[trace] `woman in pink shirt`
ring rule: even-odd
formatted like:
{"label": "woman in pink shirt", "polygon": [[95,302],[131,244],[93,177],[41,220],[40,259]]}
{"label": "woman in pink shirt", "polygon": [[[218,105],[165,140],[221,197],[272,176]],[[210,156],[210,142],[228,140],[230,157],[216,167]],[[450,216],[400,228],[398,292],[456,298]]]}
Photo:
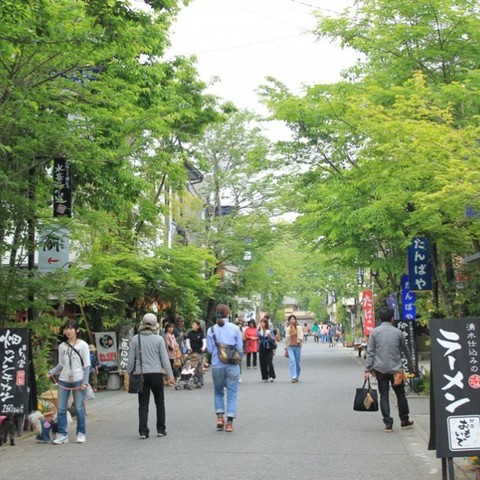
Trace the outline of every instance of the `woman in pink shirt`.
{"label": "woman in pink shirt", "polygon": [[258,340],[258,335],[256,326],[254,320],[250,320],[247,327],[244,332],[244,336],[247,368],[251,367],[256,368],[257,364]]}

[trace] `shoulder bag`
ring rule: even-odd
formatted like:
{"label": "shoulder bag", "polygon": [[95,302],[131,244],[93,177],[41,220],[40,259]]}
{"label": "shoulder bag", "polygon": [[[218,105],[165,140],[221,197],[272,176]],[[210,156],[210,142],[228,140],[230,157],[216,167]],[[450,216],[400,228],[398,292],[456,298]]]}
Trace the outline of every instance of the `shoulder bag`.
{"label": "shoulder bag", "polygon": [[139,353],[140,373],[135,373],[136,367],[136,358],[135,356],[134,366],[132,371],[129,375],[128,393],[137,394],[143,392],[144,381],[143,372],[142,355],[141,342],[141,336],[142,335],[138,334]]}
{"label": "shoulder bag", "polygon": [[[378,401],[378,397],[377,390],[371,388],[370,381],[369,377],[365,380],[362,388],[357,388],[355,395],[353,409],[354,411],[373,412],[378,411],[379,406]],[[366,388],[367,382],[369,387]]]}
{"label": "shoulder bag", "polygon": [[223,363],[230,364],[240,364],[242,361],[242,357],[234,345],[229,345],[217,342],[216,336],[214,332],[214,328],[212,325],[211,329],[212,337],[217,348],[219,360]]}

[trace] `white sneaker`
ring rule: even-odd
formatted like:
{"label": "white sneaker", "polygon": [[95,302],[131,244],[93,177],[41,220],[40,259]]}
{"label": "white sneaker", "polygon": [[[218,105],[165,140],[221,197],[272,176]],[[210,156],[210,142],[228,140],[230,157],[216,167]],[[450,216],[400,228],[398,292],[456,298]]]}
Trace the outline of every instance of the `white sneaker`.
{"label": "white sneaker", "polygon": [[77,434],[76,443],[84,443],[86,442],[86,438],[85,434],[81,433],[79,433]]}
{"label": "white sneaker", "polygon": [[53,442],[54,445],[59,445],[68,443],[68,435],[58,434]]}

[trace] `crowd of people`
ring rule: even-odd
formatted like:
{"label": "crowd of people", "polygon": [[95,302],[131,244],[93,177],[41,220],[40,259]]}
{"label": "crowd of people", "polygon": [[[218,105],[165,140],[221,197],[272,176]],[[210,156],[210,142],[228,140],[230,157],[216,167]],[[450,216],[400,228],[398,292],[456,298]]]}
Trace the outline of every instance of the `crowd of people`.
{"label": "crowd of people", "polygon": [[[185,320],[180,316],[173,322],[165,320],[160,324],[156,314],[148,313],[144,315],[131,341],[128,362],[128,373],[141,373],[143,377],[143,389],[138,395],[138,432],[141,439],[147,439],[150,435],[148,420],[150,393],[153,397],[156,408],[156,429],[158,437],[167,436],[164,387],[178,387],[187,364],[191,367],[190,359],[197,359],[191,372],[195,379],[193,385],[197,388],[203,387],[205,369],[210,368],[214,387],[214,404],[217,429],[232,432],[237,410],[238,385],[241,381],[241,359],[246,356],[246,369],[259,367],[262,382],[274,382],[276,378],[274,359],[278,349],[278,342],[284,339],[284,357],[288,358],[291,382],[298,383],[301,371],[301,347],[312,336],[316,343],[328,343],[332,347],[342,336],[342,332],[333,325],[314,323],[311,330],[305,322],[302,327],[294,314],[290,315],[285,323],[275,327],[268,314],[263,314],[258,323],[252,318],[245,322],[241,319],[231,320],[231,313],[228,305],[218,305],[216,311],[216,323],[205,332],[200,321],[194,320],[189,331],[185,327]],[[69,442],[66,422],[68,398],[72,394],[74,408],[77,419],[77,443],[85,443],[86,437],[85,390],[90,383],[95,386],[98,369],[94,345],[89,345],[78,337],[79,329],[75,320],[69,320],[63,327],[64,342],[59,345],[59,364],[48,372],[48,378],[58,378],[58,433],[53,443],[57,445]],[[227,347],[238,352],[240,361],[225,362],[223,349]]]}

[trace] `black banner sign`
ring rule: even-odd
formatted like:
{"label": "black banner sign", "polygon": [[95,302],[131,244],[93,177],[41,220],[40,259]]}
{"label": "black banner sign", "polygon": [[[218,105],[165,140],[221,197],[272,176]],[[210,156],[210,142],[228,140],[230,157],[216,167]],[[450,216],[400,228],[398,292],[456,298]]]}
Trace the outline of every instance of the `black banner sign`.
{"label": "black banner sign", "polygon": [[28,413],[29,395],[29,384],[28,380],[29,374],[29,329],[12,329],[0,328],[0,413],[4,414],[9,413],[17,413],[24,414]]}
{"label": "black banner sign", "polygon": [[435,319],[430,321],[430,329],[432,364],[432,383],[433,387],[431,401],[434,407],[432,413],[435,417],[436,432],[435,439],[436,452],[438,458],[462,457],[480,455],[480,318],[464,318],[462,319]]}
{"label": "black banner sign", "polygon": [[55,158],[54,163],[53,178],[54,182],[53,199],[53,217],[59,217],[64,216],[71,217],[72,209],[72,198],[71,185],[70,166],[68,160],[64,158]]}
{"label": "black banner sign", "polygon": [[[406,346],[409,351],[416,370],[418,365],[418,358],[416,346],[416,337],[413,320],[405,321],[401,320],[396,323],[397,328],[404,334]],[[405,356],[402,351],[402,367],[406,373],[411,373],[407,358]]]}

